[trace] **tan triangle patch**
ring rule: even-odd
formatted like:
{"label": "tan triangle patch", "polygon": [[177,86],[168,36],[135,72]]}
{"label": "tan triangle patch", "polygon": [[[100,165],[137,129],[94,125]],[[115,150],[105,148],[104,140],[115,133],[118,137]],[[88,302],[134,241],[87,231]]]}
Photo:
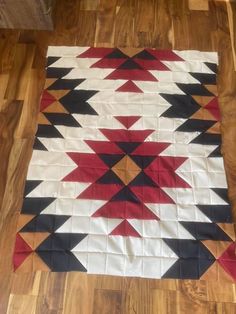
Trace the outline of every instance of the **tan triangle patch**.
{"label": "tan triangle patch", "polygon": [[219,241],[207,240],[203,240],[202,242],[206,247],[212,254],[216,259],[219,258],[228,247],[231,243],[232,242],[226,241]]}
{"label": "tan triangle patch", "polygon": [[20,230],[29,222],[36,216],[34,215],[20,215],[18,221],[17,228],[17,232],[19,232],[19,230]]}
{"label": "tan triangle patch", "polygon": [[57,102],[54,102],[43,111],[43,112],[54,113],[68,113],[68,112],[59,101],[55,101]]}
{"label": "tan triangle patch", "polygon": [[220,122],[215,123],[210,129],[208,129],[206,133],[216,134],[220,134],[221,133],[220,126]]}
{"label": "tan triangle patch", "polygon": [[38,270],[45,271],[51,271],[51,270],[44,262],[37,253],[34,252],[32,255],[33,255],[33,269],[34,271]]}
{"label": "tan triangle patch", "polygon": [[125,54],[130,57],[132,57],[143,50],[143,48],[119,48],[119,50],[123,52]]}
{"label": "tan triangle patch", "polygon": [[218,279],[218,265],[216,261],[207,269],[207,271],[199,278],[202,280],[210,281],[214,280],[212,281],[217,281]]}
{"label": "tan triangle patch", "polygon": [[122,158],[119,162],[112,167],[112,171],[120,178],[125,185],[128,185],[141,171],[140,167],[128,156],[126,154],[126,156]]}
{"label": "tan triangle patch", "polygon": [[46,271],[50,271],[50,269],[42,260],[38,255],[36,252],[32,252],[18,268],[17,267],[16,273],[29,272],[33,272],[37,270]]}
{"label": "tan triangle patch", "polygon": [[204,85],[204,87],[216,96],[218,95],[218,92],[217,85]]}
{"label": "tan triangle patch", "polygon": [[47,232],[23,232],[19,234],[21,235],[21,236],[28,245],[34,250],[51,234]]}
{"label": "tan triangle patch", "polygon": [[229,276],[219,264],[216,260],[208,269],[200,278],[201,280],[212,281],[233,282],[231,276]]}
{"label": "tan triangle patch", "polygon": [[71,91],[69,90],[47,90],[47,92],[51,94],[56,100],[59,100]]}
{"label": "tan triangle patch", "polygon": [[235,233],[234,226],[233,224],[225,223],[217,223],[217,225],[231,238],[234,242],[235,240]]}
{"label": "tan triangle patch", "polygon": [[38,116],[38,124],[45,125],[51,125],[50,121],[48,120],[42,112],[40,112]]}
{"label": "tan triangle patch", "polygon": [[44,89],[46,89],[54,83],[58,78],[46,78],[45,82]]}
{"label": "tan triangle patch", "polygon": [[208,120],[216,121],[215,117],[206,109],[202,108],[201,108],[191,116],[190,119]]}
{"label": "tan triangle patch", "polygon": [[215,98],[216,97],[210,96],[195,96],[193,95],[192,97],[199,105],[203,107],[209,103],[209,102]]}

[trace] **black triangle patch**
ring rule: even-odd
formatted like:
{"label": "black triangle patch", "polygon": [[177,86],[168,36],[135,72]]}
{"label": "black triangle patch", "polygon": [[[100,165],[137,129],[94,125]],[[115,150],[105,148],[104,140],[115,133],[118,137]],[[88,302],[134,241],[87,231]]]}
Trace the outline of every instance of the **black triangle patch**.
{"label": "black triangle patch", "polygon": [[212,223],[194,222],[182,221],[181,224],[195,239],[200,240],[212,240],[227,241],[231,241],[230,237],[217,225],[218,224]]}
{"label": "black triangle patch", "polygon": [[50,113],[44,112],[45,117],[54,125],[62,125],[70,127],[81,127],[81,126],[73,116],[69,114],[65,113]]}
{"label": "black triangle patch", "polygon": [[230,205],[196,205],[212,222],[221,223],[230,223],[232,222],[231,207]]}
{"label": "black triangle patch", "polygon": [[68,251],[38,251],[37,253],[40,257],[51,270],[51,271],[56,272],[79,271],[82,272],[87,272],[86,268],[82,265],[72,252]]}
{"label": "black triangle patch", "polygon": [[26,214],[34,215],[38,215],[46,208],[56,199],[52,197],[29,197],[24,199],[22,208],[21,213]]}
{"label": "black triangle patch", "polygon": [[49,138],[63,138],[63,137],[59,131],[52,125],[38,125],[38,129],[36,133],[36,137]]}
{"label": "black triangle patch", "polygon": [[166,100],[171,106],[171,107],[167,109],[164,113],[161,114],[161,116],[169,118],[184,118],[186,119],[190,117],[197,111],[202,107],[189,95],[182,95],[172,94],[174,95],[168,94],[160,94],[160,96]]}
{"label": "black triangle patch", "polygon": [[216,96],[212,93],[202,85],[200,84],[193,84],[175,83],[179,89],[183,91],[184,93],[188,95],[201,96]]}
{"label": "black triangle patch", "polygon": [[203,73],[197,73],[193,72],[195,73],[190,72],[189,74],[197,80],[202,84],[211,85],[216,85],[216,76],[215,74]]}
{"label": "black triangle patch", "polygon": [[25,184],[24,195],[25,196],[26,196],[32,191],[40,184],[44,181],[41,180],[27,180]]}
{"label": "black triangle patch", "polygon": [[112,197],[111,201],[128,201],[134,203],[140,203],[140,201],[134,193],[126,186],[125,187]]}
{"label": "black triangle patch", "polygon": [[157,187],[157,184],[148,176],[143,172],[143,171],[139,173],[129,184],[129,186],[148,186]]}
{"label": "black triangle patch", "polygon": [[87,234],[77,233],[52,233],[37,247],[36,251],[70,251],[80,242],[87,236]]}
{"label": "black triangle patch", "polygon": [[144,70],[143,69],[141,66],[131,59],[129,59],[127,60],[118,67],[118,69],[125,69],[130,70],[139,69],[140,71],[140,69]]}
{"label": "black triangle patch", "polygon": [[20,232],[50,232],[50,233],[54,232],[66,222],[71,216],[65,215],[53,215],[44,214],[36,216],[22,228]]}
{"label": "black triangle patch", "polygon": [[201,132],[205,132],[217,122],[211,120],[207,120],[191,119],[188,120],[187,120],[181,125],[176,129],[176,131],[187,132],[194,132],[196,131]]}
{"label": "black triangle patch", "polygon": [[128,56],[122,52],[122,51],[117,48],[115,49],[109,54],[105,56],[105,59],[128,59]]}
{"label": "black triangle patch", "polygon": [[61,78],[67,75],[73,68],[59,68],[49,67],[48,69],[47,67],[46,78]]}
{"label": "black triangle patch", "polygon": [[54,63],[62,57],[50,56],[48,57],[47,58],[47,63],[46,67],[48,67]]}
{"label": "black triangle patch", "polygon": [[138,146],[142,144],[141,142],[115,142],[117,146],[123,150],[126,154],[129,154],[133,152]]}
{"label": "black triangle patch", "polygon": [[97,182],[97,183],[104,184],[113,184],[124,185],[124,184],[116,174],[111,170],[110,170],[104,174]]}
{"label": "black triangle patch", "polygon": [[111,168],[117,163],[125,156],[123,155],[119,155],[113,154],[115,155],[103,154],[98,154],[98,155],[103,162],[108,166]]}
{"label": "black triangle patch", "polygon": [[48,87],[47,86],[47,90],[72,90],[86,80],[84,79],[60,79],[60,78],[57,80]]}
{"label": "black triangle patch", "polygon": [[132,57],[132,58],[136,59],[135,58],[139,59],[150,60],[156,60],[156,58],[146,50],[145,49],[143,50],[135,55],[135,56]]}
{"label": "black triangle patch", "polygon": [[156,156],[142,156],[130,155],[129,157],[142,169],[144,169],[150,165],[153,160],[157,158]]}
{"label": "black triangle patch", "polygon": [[215,150],[210,153],[208,157],[222,157],[221,151],[221,147],[219,144]]}
{"label": "black triangle patch", "polygon": [[182,259],[177,260],[167,271],[162,277],[162,278],[181,279],[200,279],[200,278],[215,261],[215,259],[202,259],[194,258],[184,259],[180,258]]}
{"label": "black triangle patch", "polygon": [[217,73],[217,64],[215,63],[208,62],[204,62],[205,64],[209,69],[215,73]]}
{"label": "black triangle patch", "polygon": [[47,148],[42,144],[40,140],[36,137],[34,142],[33,149],[36,150],[40,150],[47,151]]}
{"label": "black triangle patch", "polygon": [[215,258],[205,246],[199,241],[194,240],[176,239],[163,239],[166,244],[171,248],[179,258],[167,271],[162,277],[163,278],[186,279],[199,279],[210,266],[215,262]]}
{"label": "black triangle patch", "polygon": [[202,133],[200,134],[189,143],[192,143],[206,145],[220,145],[221,143],[221,136],[220,134]]}
{"label": "black triangle patch", "polygon": [[97,115],[97,112],[91,107],[87,101],[93,96],[97,93],[97,91],[91,90],[72,90],[67,94],[60,99],[60,103],[64,106],[67,111],[72,114],[75,113],[82,114]]}
{"label": "black triangle patch", "polygon": [[227,203],[230,204],[228,196],[228,190],[223,188],[211,188],[217,195]]}
{"label": "black triangle patch", "polygon": [[198,258],[215,259],[214,257],[208,249],[203,245],[201,241],[197,240],[183,239],[163,238],[163,240],[178,257],[186,259],[191,258]]}

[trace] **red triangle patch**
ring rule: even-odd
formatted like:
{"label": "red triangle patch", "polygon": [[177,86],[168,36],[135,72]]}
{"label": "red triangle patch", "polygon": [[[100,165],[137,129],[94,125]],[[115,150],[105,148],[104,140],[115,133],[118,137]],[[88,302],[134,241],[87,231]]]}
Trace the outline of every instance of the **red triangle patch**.
{"label": "red triangle patch", "polygon": [[96,217],[104,217],[108,218],[125,219],[134,219],[153,220],[159,220],[159,218],[149,209],[143,204],[141,203],[136,203],[125,201],[119,201],[115,202],[109,202],[104,205],[99,209],[91,216]]}
{"label": "red triangle patch", "polygon": [[102,58],[111,53],[114,49],[115,48],[109,48],[95,47],[91,47],[89,48],[78,56],[80,58]]}
{"label": "red triangle patch", "polygon": [[173,204],[175,203],[163,190],[158,187],[142,186],[133,186],[129,189],[144,203],[150,203],[169,204]]}
{"label": "red triangle patch", "polygon": [[143,91],[135,84],[131,81],[130,80],[128,81],[117,89],[116,91],[121,92],[128,92],[143,93]]}
{"label": "red triangle patch", "polygon": [[220,121],[221,117],[219,107],[218,101],[217,97],[216,97],[212,99],[204,108],[208,110],[213,116],[214,118],[215,116],[216,120]]}
{"label": "red triangle patch", "polygon": [[100,132],[105,136],[112,142],[144,142],[144,141],[148,136],[154,132],[154,130],[147,130],[149,129],[141,130],[136,130],[114,129],[113,130],[109,129],[99,129]]}
{"label": "red triangle patch", "polygon": [[136,122],[142,117],[139,116],[115,116],[116,119],[121,123],[128,129]]}
{"label": "red triangle patch", "polygon": [[110,234],[111,235],[131,236],[134,237],[141,237],[139,233],[133,228],[127,220],[125,220],[119,224]]}
{"label": "red triangle patch", "polygon": [[121,65],[126,59],[120,58],[115,59],[111,58],[110,59],[108,58],[104,58],[106,59],[101,59],[92,65],[91,68],[108,68],[108,69],[110,68],[115,69]]}
{"label": "red triangle patch", "polygon": [[44,110],[54,102],[56,101],[56,97],[55,99],[47,90],[44,90],[42,96],[40,104],[40,111],[43,111]]}
{"label": "red triangle patch", "polygon": [[121,190],[122,186],[122,185],[115,184],[111,184],[107,185],[104,187],[104,184],[93,183],[86,189],[76,198],[81,199],[85,199],[102,200],[106,200],[110,199]]}
{"label": "red triangle patch", "polygon": [[27,244],[19,234],[17,234],[16,237],[15,247],[13,259],[14,270],[16,270],[24,261],[33,251],[31,247]]}
{"label": "red triangle patch", "polygon": [[138,59],[134,59],[136,63],[138,63],[143,69],[148,70],[166,71],[170,71],[170,69],[164,64],[161,61],[157,60],[152,60]]}
{"label": "red triangle patch", "polygon": [[149,72],[145,70],[139,69],[116,69],[116,70],[109,74],[105,79],[110,79],[115,80],[119,79],[137,81],[153,81],[157,82],[157,79]]}
{"label": "red triangle patch", "polygon": [[149,53],[153,55],[156,59],[166,61],[185,61],[185,60],[178,56],[174,51],[168,50],[160,50],[150,49],[146,49],[148,52]]}
{"label": "red triangle patch", "polygon": [[224,253],[218,258],[218,262],[221,266],[227,273],[231,275],[231,276],[236,282],[236,264],[235,243],[231,243]]}

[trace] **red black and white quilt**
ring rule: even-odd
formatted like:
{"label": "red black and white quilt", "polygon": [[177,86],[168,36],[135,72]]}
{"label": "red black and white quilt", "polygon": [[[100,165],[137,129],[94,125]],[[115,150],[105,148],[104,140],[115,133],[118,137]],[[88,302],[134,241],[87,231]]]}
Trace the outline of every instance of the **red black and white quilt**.
{"label": "red black and white quilt", "polygon": [[220,115],[217,98],[216,76],[218,59],[216,53],[193,51],[162,51],[151,49],[133,49],[74,47],[48,47],[46,83],[42,97],[32,158],[29,166],[22,209],[20,214],[14,256],[15,271],[79,271],[91,273],[152,278],[209,279],[236,278],[235,239],[229,202],[227,196],[227,186],[222,156],[220,152],[221,137],[220,132]]}

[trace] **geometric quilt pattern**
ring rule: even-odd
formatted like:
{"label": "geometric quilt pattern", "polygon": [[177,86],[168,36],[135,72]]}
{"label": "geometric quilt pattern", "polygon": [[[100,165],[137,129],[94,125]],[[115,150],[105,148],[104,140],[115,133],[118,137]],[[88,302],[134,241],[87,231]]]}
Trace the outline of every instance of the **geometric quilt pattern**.
{"label": "geometric quilt pattern", "polygon": [[236,279],[235,240],[223,161],[220,151],[221,140],[220,129],[220,114],[217,97],[216,75],[218,59],[215,52],[185,51],[80,47],[48,47],[45,87],[42,96],[33,152],[28,171],[22,208],[19,219],[13,262],[15,270],[19,272],[40,270],[51,271],[79,271],[91,273],[152,278],[209,279]]}

